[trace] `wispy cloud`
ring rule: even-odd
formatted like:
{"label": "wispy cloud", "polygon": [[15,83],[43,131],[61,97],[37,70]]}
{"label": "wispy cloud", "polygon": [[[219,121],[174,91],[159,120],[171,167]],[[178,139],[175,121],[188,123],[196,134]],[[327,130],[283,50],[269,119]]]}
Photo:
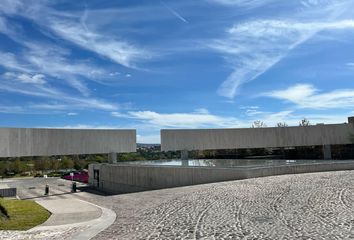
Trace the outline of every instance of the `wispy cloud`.
{"label": "wispy cloud", "polygon": [[161,4],[170,12],[180,20],[185,23],[188,23],[188,21],[177,12],[167,5],[167,3],[166,5],[164,1],[160,1]]}
{"label": "wispy cloud", "polygon": [[354,89],[340,89],[328,92],[322,93],[311,84],[298,84],[283,90],[278,90],[267,93],[263,95],[270,97],[283,100],[295,104],[299,108],[324,109],[337,108],[352,108],[354,105]]}
{"label": "wispy cloud", "polygon": [[[138,47],[128,41],[124,40],[122,36],[109,35],[107,32],[101,33],[98,26],[94,28],[90,28],[85,22],[90,18],[90,10],[86,8],[79,12],[65,12],[57,11],[50,6],[52,5],[45,1],[35,1],[31,2],[31,6],[28,7],[28,3],[24,3],[23,1],[13,0],[13,3],[8,2],[4,5],[0,6],[0,12],[9,15],[18,15],[30,19],[47,31],[49,31],[54,34],[53,38],[57,38],[57,36],[74,44],[84,49],[88,50],[113,61],[126,67],[135,67],[136,63],[142,60],[150,58],[152,54],[146,50]],[[0,29],[2,25],[0,20]]]}
{"label": "wispy cloud", "polygon": [[[27,37],[20,26],[10,21],[0,14],[0,31],[22,47],[15,53],[0,51],[0,65],[5,69],[5,73],[0,75],[0,90],[14,93],[43,98],[47,101],[55,100],[61,103],[56,104],[52,104],[52,110],[56,110],[63,105],[69,106],[74,109],[81,109],[85,108],[90,109],[110,110],[110,111],[118,109],[118,104],[113,104],[91,96],[91,92],[87,84],[87,80],[101,83],[105,83],[100,79],[112,77],[108,73],[111,72],[94,65],[86,60],[78,60],[73,57],[70,50],[57,45],[48,40],[33,40],[33,38]],[[4,5],[0,5],[0,10],[6,14],[24,14],[26,17],[26,10],[20,8],[22,3],[16,4],[13,2],[9,8],[4,10]],[[79,91],[80,94],[73,93],[72,90],[67,88],[69,86]],[[27,106],[27,110],[32,108]]]}
{"label": "wispy cloud", "polygon": [[3,76],[4,78],[11,81],[13,80],[18,81],[23,83],[36,84],[44,84],[47,82],[43,79],[46,77],[42,74],[31,74],[21,73],[7,72],[3,74]]}
{"label": "wispy cloud", "polygon": [[146,50],[140,49],[127,42],[120,40],[116,40],[114,36],[106,36],[95,32],[89,31],[83,28],[79,25],[69,20],[63,20],[54,18],[50,18],[51,23],[50,28],[51,30],[62,38],[67,40],[83,48],[94,52],[100,55],[108,58],[115,62],[127,67],[135,67],[134,63],[142,59],[147,58],[151,58],[149,54]]}
{"label": "wispy cloud", "polygon": [[275,1],[276,0],[208,0],[209,2],[213,2],[219,4],[229,6],[233,6],[242,7],[253,8],[260,7]]}
{"label": "wispy cloud", "polygon": [[[1,81],[0,87],[0,91],[4,91],[23,95],[36,97],[46,99],[46,101],[51,100],[55,100],[61,103],[57,104],[52,104],[54,109],[56,105],[61,108],[64,103],[70,107],[70,109],[93,109],[113,111],[117,110],[120,106],[118,104],[114,104],[95,98],[86,97],[74,96],[51,86],[52,85],[46,84],[35,84],[35,85],[22,82],[9,81],[5,79],[7,81]],[[50,105],[46,104],[47,108]]]}
{"label": "wispy cloud", "polygon": [[[321,31],[326,30],[333,30],[354,29],[354,20],[350,19],[336,20],[341,13],[350,6],[352,6],[352,2],[344,1],[340,4],[336,3],[324,5],[318,4],[322,11],[314,7],[307,9],[303,9],[302,15],[295,15],[289,18],[252,20],[236,24],[232,27],[228,29],[225,38],[216,40],[209,44],[209,47],[224,54],[230,65],[233,71],[218,89],[218,93],[222,96],[233,98],[238,92],[241,85],[257,78],[286,57],[291,51],[311,38]],[[327,13],[327,18],[322,17]],[[313,3],[312,6],[318,6]]]}
{"label": "wispy cloud", "polygon": [[159,128],[186,128],[209,127],[234,127],[238,126],[240,122],[238,119],[231,117],[224,117],[215,115],[210,113],[205,109],[197,109],[196,111],[189,113],[160,113],[152,111],[130,111],[127,113],[112,112],[112,116],[123,118],[127,118],[139,120],[147,125],[152,126]]}

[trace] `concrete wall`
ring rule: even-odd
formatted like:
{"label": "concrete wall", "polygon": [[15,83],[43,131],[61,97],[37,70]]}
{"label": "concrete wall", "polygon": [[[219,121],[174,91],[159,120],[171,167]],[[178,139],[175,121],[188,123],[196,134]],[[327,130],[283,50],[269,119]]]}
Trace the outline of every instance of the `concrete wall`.
{"label": "concrete wall", "polygon": [[[184,167],[162,166],[141,166],[123,165],[101,164],[90,164],[89,169],[89,183],[93,186],[95,186],[104,191],[112,193],[123,193],[143,191],[167,188],[226,181],[277,175],[328,171],[343,170],[354,170],[354,161],[348,162],[341,162],[291,165],[285,166],[261,167],[249,168],[221,168],[199,167]],[[93,177],[94,168],[99,171],[99,183]]]}
{"label": "concrete wall", "polygon": [[302,146],[345,144],[350,144],[350,133],[354,134],[354,126],[352,122],[348,124],[317,125],[302,127],[281,127],[259,128],[225,129],[202,129],[180,130],[161,130],[161,147],[162,151],[189,150],[231,149],[240,148],[256,148],[279,147]]}
{"label": "concrete wall", "polygon": [[90,154],[116,152],[136,152],[136,130],[93,130],[71,129],[48,129],[26,128],[0,128],[0,157],[34,156],[60,155],[77,154]]}

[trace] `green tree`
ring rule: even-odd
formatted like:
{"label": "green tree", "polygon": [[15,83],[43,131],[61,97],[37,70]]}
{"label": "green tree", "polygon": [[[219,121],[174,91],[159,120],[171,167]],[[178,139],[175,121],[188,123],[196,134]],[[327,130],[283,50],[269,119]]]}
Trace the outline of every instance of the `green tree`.
{"label": "green tree", "polygon": [[10,167],[11,171],[15,172],[16,173],[20,173],[22,172],[22,168],[20,159],[18,158],[17,158],[11,163]]}
{"label": "green tree", "polygon": [[50,159],[46,156],[44,156],[34,160],[34,169],[37,171],[42,171],[42,172],[50,169],[51,168],[51,164]]}
{"label": "green tree", "polygon": [[51,162],[51,169],[54,170],[58,170],[60,167],[60,161],[57,159],[52,159]]}
{"label": "green tree", "polygon": [[74,167],[74,163],[72,159],[71,159],[66,156],[62,156],[61,161],[61,168],[64,169],[72,169]]}

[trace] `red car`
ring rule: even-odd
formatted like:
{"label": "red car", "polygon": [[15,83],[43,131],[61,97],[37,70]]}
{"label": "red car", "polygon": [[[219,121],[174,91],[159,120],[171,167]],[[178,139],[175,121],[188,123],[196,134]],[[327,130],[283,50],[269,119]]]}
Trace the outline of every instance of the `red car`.
{"label": "red car", "polygon": [[86,183],[88,183],[88,179],[89,177],[88,172],[84,171],[74,171],[76,172],[67,173],[62,176],[63,179],[76,181]]}

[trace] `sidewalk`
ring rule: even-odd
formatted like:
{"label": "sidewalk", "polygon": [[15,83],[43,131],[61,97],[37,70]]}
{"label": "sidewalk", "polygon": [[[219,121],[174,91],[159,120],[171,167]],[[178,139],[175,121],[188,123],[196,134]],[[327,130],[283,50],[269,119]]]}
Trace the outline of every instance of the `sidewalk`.
{"label": "sidewalk", "polygon": [[49,219],[44,223],[40,226],[53,226],[76,223],[86,222],[100,217],[102,213],[101,209],[89,203],[76,199],[58,199],[52,200],[40,200],[36,202],[45,208],[52,213]]}
{"label": "sidewalk", "polygon": [[72,239],[84,240],[85,239],[90,239],[109,226],[115,221],[116,215],[112,210],[104,208],[82,200],[76,199],[56,199],[54,200],[40,200],[35,202],[41,205],[52,213],[50,217],[45,223],[30,230],[36,232],[46,230],[54,230],[62,228],[67,228],[82,229],[72,236]]}
{"label": "sidewalk", "polygon": [[116,220],[116,215],[114,211],[96,205],[82,200],[76,199],[74,195],[67,199],[50,198],[35,201],[52,213],[52,214],[45,223],[26,231],[0,231],[0,239],[59,239],[57,240],[67,239],[84,240],[92,238],[112,224]]}

